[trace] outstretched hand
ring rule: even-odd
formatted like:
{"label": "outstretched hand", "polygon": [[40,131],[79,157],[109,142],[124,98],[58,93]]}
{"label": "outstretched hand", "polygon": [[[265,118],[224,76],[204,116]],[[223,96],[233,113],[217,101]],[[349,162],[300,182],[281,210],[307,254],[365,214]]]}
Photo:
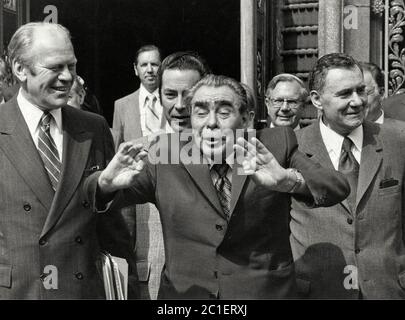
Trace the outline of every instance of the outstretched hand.
{"label": "outstretched hand", "polygon": [[98,180],[98,185],[102,193],[111,193],[117,190],[127,188],[133,185],[136,180],[136,176],[141,172],[145,165],[145,161],[144,160],[148,153],[147,152],[142,144],[138,144],[134,145],[133,142],[126,142],[121,144],[118,151],[106,168],[101,173]]}
{"label": "outstretched hand", "polygon": [[236,152],[244,155],[244,159],[242,163],[242,166],[246,174],[251,175],[251,177],[255,183],[276,191],[285,192],[288,188],[288,171],[281,166],[271,152],[256,138],[252,138],[250,142],[241,137],[239,137],[235,146]]}

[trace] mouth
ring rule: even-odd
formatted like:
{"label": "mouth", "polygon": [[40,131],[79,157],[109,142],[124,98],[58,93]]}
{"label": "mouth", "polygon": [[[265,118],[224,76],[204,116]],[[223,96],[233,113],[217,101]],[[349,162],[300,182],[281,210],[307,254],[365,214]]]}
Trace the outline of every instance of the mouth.
{"label": "mouth", "polygon": [[69,93],[70,89],[70,86],[55,86],[50,88],[57,92],[66,94]]}
{"label": "mouth", "polygon": [[190,116],[173,116],[171,117],[172,121],[177,122],[187,122],[190,118]]}

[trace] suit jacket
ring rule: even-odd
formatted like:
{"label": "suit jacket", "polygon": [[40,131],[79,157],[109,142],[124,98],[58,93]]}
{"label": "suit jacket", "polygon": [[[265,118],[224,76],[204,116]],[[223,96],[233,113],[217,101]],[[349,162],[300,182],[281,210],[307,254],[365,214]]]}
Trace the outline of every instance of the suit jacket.
{"label": "suit jacket", "polygon": [[383,100],[382,103],[385,115],[387,118],[391,118],[403,121],[405,121],[405,94],[395,94]]}
{"label": "suit jacket", "polygon": [[140,118],[139,103],[139,89],[134,92],[122,98],[115,101],[114,108],[113,125],[112,129],[113,129],[114,142],[117,149],[122,142],[136,139],[142,137],[142,131]]}
{"label": "suit jacket", "polygon": [[[0,299],[83,299],[104,298],[104,291],[100,276],[96,269],[95,260],[100,249],[96,231],[98,216],[93,213],[88,203],[80,192],[84,178],[99,168],[105,167],[113,152],[113,143],[107,123],[99,116],[67,106],[62,108],[64,147],[61,177],[55,195],[50,183],[47,174],[27,126],[14,97],[0,108],[0,284]],[[46,274],[50,272],[56,289],[46,289]]]}
{"label": "suit jacket", "polygon": [[[160,277],[164,262],[164,254],[162,230],[159,214],[156,207],[152,204],[135,205],[123,206],[120,210],[127,224],[128,229],[133,239],[133,246],[136,254],[138,275],[140,287],[140,299],[156,299],[160,282]],[[143,142],[139,108],[139,88],[137,91],[116,101],[115,106],[113,124],[113,132],[115,144],[117,149],[122,142],[133,140],[137,140]]]}
{"label": "suit jacket", "polygon": [[[405,298],[404,210],[405,138],[404,131],[389,125],[381,125],[365,122],[363,126],[364,137],[358,184],[356,206],[352,212],[346,200],[330,208],[308,209],[293,200],[291,218],[291,242],[300,292],[305,296],[312,298],[359,298],[359,290],[351,289],[348,281],[358,272],[358,285],[364,298],[376,299]],[[300,150],[325,167],[334,169],[322,139],[318,123],[297,132]]]}
{"label": "suit jacket", "polygon": [[[241,299],[286,298],[295,296],[295,285],[294,270],[289,240],[288,218],[290,209],[290,194],[271,191],[257,185],[247,175],[238,175],[238,164],[233,168],[232,185],[231,217],[229,224],[222,209],[212,182],[208,166],[200,164],[148,164],[138,177],[136,184],[121,193],[121,197],[138,202],[154,202],[160,213],[165,243],[166,262],[160,285],[159,298],[182,299],[196,298],[201,299],[217,298],[228,299]],[[295,136],[290,128],[264,129],[258,134],[259,138],[269,149],[283,167],[293,167],[300,170],[311,192],[298,198],[310,205],[331,205],[345,198],[349,191],[349,186],[343,176],[331,170],[327,170],[314,163],[298,151]],[[89,200],[96,207],[95,197],[97,186],[98,172],[87,179],[84,189]],[[170,151],[167,143],[155,144],[162,154]],[[123,199],[118,196],[116,203]],[[180,150],[185,146],[180,143]]]}

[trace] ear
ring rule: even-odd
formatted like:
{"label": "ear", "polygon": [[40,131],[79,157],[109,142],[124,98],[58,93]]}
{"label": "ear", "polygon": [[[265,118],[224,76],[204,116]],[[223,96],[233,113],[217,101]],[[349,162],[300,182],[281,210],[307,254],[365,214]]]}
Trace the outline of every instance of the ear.
{"label": "ear", "polygon": [[12,65],[12,69],[14,74],[18,79],[21,83],[22,83],[26,82],[27,78],[27,72],[29,72],[27,67],[17,61],[13,61]]}
{"label": "ear", "polygon": [[266,97],[265,97],[264,101],[265,103],[266,109],[267,107],[267,111],[268,115],[270,113],[269,111],[271,106],[270,105],[270,98]]}
{"label": "ear", "polygon": [[135,62],[133,65],[135,73],[136,76],[139,77],[138,71],[137,70]]}
{"label": "ear", "polygon": [[315,90],[313,90],[310,92],[310,96],[312,104],[319,110],[317,111],[322,111],[323,109],[323,107],[321,101],[321,97],[319,93]]}

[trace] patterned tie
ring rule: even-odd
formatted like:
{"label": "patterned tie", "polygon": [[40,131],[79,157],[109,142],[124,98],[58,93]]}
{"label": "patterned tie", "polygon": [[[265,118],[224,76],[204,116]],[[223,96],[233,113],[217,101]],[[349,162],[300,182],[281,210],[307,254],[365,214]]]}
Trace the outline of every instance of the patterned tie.
{"label": "patterned tie", "polygon": [[43,161],[44,165],[49,177],[53,190],[56,191],[57,185],[60,179],[61,171],[61,163],[59,159],[59,155],[54,141],[50,133],[50,123],[52,119],[52,116],[49,112],[45,111],[41,118],[40,123],[40,128],[38,138],[38,147],[39,153]]}
{"label": "patterned tie", "polygon": [[352,140],[345,136],[343,143],[339,163],[338,171],[345,175],[350,185],[351,189],[350,194],[347,199],[350,206],[354,210],[356,202],[357,186],[358,182],[359,170],[359,164],[351,151],[353,144]]}
{"label": "patterned tie", "polygon": [[156,107],[156,103],[157,99],[155,95],[151,94],[145,98],[145,127],[148,135],[149,134],[156,132],[160,129],[161,125],[160,117],[159,116]]}
{"label": "patterned tie", "polygon": [[212,172],[214,176],[214,181],[215,181],[214,185],[216,189],[219,200],[223,210],[223,211],[229,221],[231,213],[230,211],[231,193],[232,187],[231,183],[227,177],[227,173],[229,168],[230,168],[228,164],[215,164],[212,168]]}

